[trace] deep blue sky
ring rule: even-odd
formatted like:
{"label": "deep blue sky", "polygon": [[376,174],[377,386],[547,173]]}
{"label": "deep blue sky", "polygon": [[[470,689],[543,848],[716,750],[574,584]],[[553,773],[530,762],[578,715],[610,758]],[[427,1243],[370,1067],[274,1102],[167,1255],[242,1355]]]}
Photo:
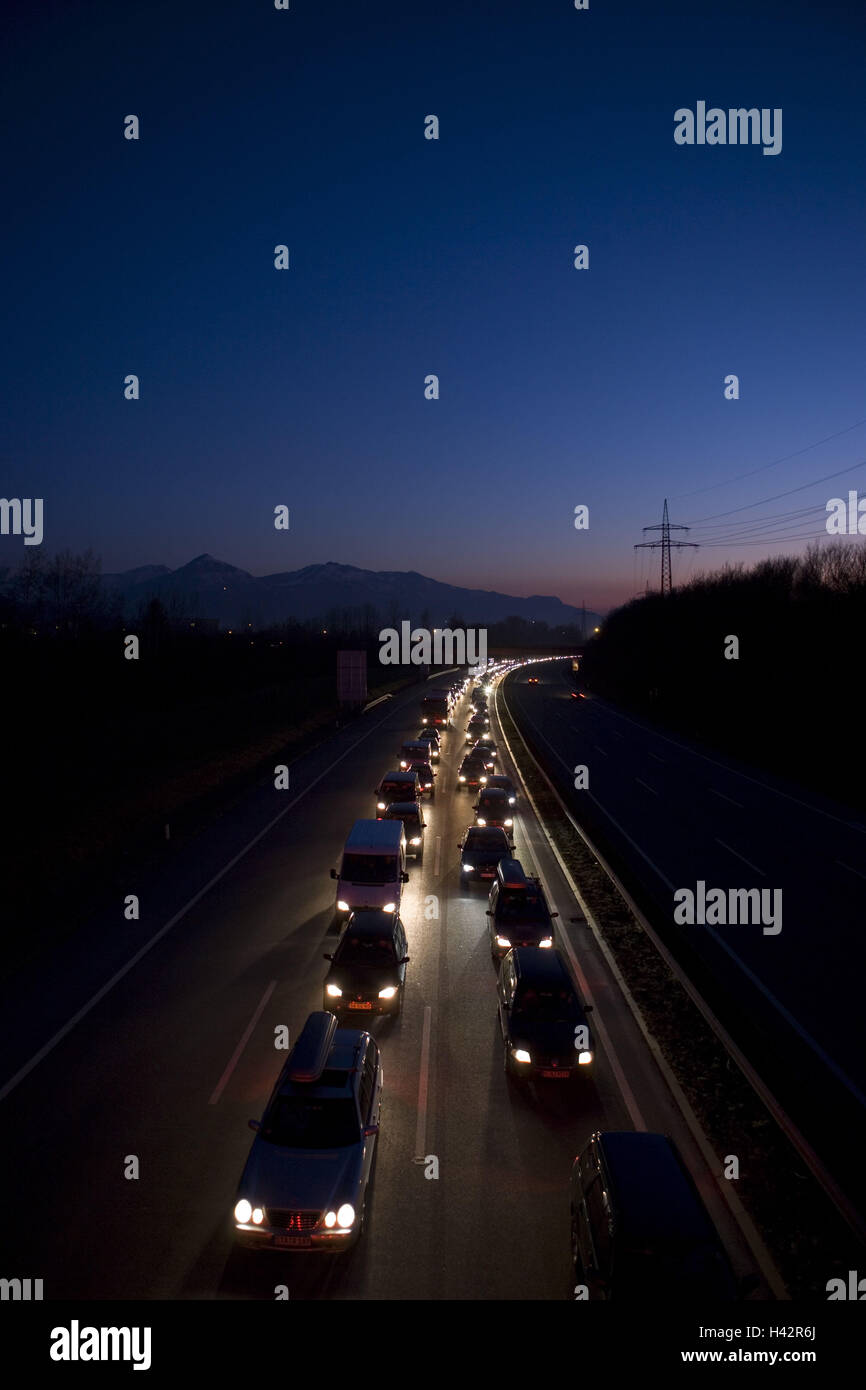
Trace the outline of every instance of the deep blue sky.
{"label": "deep blue sky", "polygon": [[[865,418],[866,226],[866,7],[859,3],[623,3],[595,0],[584,14],[568,0],[294,1],[286,14],[266,0],[107,3],[19,5],[10,27],[3,85],[6,302],[11,316],[4,343],[3,495],[45,497],[45,550],[95,548],[109,571],[155,562],[178,566],[204,550],[259,574],[331,559],[375,569],[416,569],[447,582],[559,597],[603,609],[643,587],[648,569],[631,548],[670,496],[673,520],[695,523],[866,460],[866,425],[753,477],[687,496],[800,449]],[[783,108],[783,152],[765,157],[759,147],[675,145],[674,110],[707,105]],[[735,518],[696,527],[689,540],[765,536],[760,519],[810,506],[802,531],[821,531],[825,500],[866,482],[865,467]],[[803,547],[804,542],[702,550],[678,572]],[[125,402],[121,384],[129,371],[142,377],[142,400]],[[0,563],[19,563],[22,541],[0,541]],[[572,246],[590,245],[590,272],[572,269]],[[291,531],[273,531],[274,504],[291,507]],[[590,505],[590,532],[573,530],[574,504]],[[273,269],[273,246],[290,245],[291,270]],[[140,115],[141,141],[122,138],[127,113]],[[723,377],[739,374],[741,400],[724,400]],[[423,378],[438,373],[442,398],[425,401]],[[440,116],[439,142],[422,138],[426,114]]]}

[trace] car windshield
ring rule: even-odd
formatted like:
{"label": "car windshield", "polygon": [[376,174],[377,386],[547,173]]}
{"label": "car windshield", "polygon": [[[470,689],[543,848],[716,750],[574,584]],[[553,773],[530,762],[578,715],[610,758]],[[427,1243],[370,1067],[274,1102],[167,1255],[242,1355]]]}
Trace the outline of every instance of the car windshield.
{"label": "car windshield", "polygon": [[540,1022],[552,1023],[557,1022],[569,1022],[574,1015],[576,1001],[573,991],[566,988],[555,990],[539,990],[532,988],[526,988],[519,992],[514,1008],[514,1015]]}
{"label": "car windshield", "polygon": [[334,963],[341,966],[380,968],[396,963],[396,950],[392,939],[385,937],[374,937],[358,934],[349,934],[344,936],[335,956]]}
{"label": "car windshield", "polygon": [[472,831],[467,835],[466,845],[467,849],[499,849],[504,856],[508,850],[508,846],[502,835],[481,829],[477,831]]}
{"label": "car windshield", "polygon": [[549,914],[543,901],[536,894],[516,893],[502,893],[499,898],[497,916],[504,921],[538,922],[542,923],[548,920]]}
{"label": "car windshield", "polygon": [[392,855],[368,855],[356,853],[345,853],[343,859],[341,877],[345,880],[360,884],[380,884],[397,881],[397,857]]}
{"label": "car windshield", "polygon": [[329,1149],[345,1147],[357,1143],[359,1139],[359,1124],[354,1100],[351,1096],[327,1098],[291,1094],[278,1097],[266,1125],[259,1133],[265,1141],[283,1147],[307,1149]]}

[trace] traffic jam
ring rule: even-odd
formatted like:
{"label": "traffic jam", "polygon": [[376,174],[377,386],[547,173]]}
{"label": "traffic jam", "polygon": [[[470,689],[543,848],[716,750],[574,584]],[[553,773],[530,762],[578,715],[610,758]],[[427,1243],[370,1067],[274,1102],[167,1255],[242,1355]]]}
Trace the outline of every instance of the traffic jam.
{"label": "traffic jam", "polygon": [[[576,1103],[593,1070],[592,1006],[584,1002],[565,953],[558,949],[556,919],[539,876],[529,873],[515,854],[515,822],[523,795],[500,767],[499,749],[491,736],[488,700],[495,680],[513,667],[504,662],[423,697],[416,735],[404,741],[371,793],[369,812],[349,829],[339,865],[334,867],[336,944],[327,954],[320,1009],[309,1015],[273,1088],[260,1121],[249,1121],[255,1136],[237,1191],[233,1217],[236,1243],[247,1250],[344,1253],[365,1233],[368,1196],[383,1116],[384,1075],[379,1045],[366,1023],[376,1017],[398,1017],[403,1009],[411,946],[401,916],[402,891],[425,853],[425,809],[434,801],[439,767],[447,742],[459,760],[453,796],[466,798],[474,817],[456,844],[461,891],[477,893],[479,938],[489,941],[502,1046],[502,1086],[525,1089],[537,1083],[573,1089]],[[585,1299],[622,1301],[654,1290],[734,1301],[743,1293],[696,1186],[672,1140],[661,1134],[597,1131],[573,1161],[570,1188],[571,1244],[574,1278]]]}

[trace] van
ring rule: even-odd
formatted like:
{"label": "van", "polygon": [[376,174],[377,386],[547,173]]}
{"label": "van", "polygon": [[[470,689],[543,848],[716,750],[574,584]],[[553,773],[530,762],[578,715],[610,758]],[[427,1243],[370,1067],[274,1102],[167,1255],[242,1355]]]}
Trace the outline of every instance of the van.
{"label": "van", "polygon": [[340,870],[331,869],[331,878],[337,880],[336,913],[338,920],[344,921],[352,911],[365,909],[377,909],[390,913],[399,912],[403,885],[409,878],[406,868],[406,837],[403,823],[399,820],[364,820],[355,821],[345,844]]}
{"label": "van", "polygon": [[663,1300],[676,1306],[684,1299],[731,1301],[750,1290],[751,1279],[737,1282],[719,1238],[693,1182],[672,1140],[663,1134],[643,1132],[596,1132],[574,1163],[571,1182],[571,1231],[575,1281],[591,1299],[638,1302]]}

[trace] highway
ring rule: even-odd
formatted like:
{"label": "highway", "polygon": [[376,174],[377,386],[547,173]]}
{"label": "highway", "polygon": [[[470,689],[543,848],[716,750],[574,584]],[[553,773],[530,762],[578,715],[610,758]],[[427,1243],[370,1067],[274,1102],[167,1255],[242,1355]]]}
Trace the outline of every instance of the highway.
{"label": "highway", "polygon": [[[851,1128],[862,1130],[866,1100],[866,1056],[863,1049],[859,977],[850,969],[861,948],[866,877],[866,828],[852,811],[662,731],[589,694],[575,702],[569,663],[550,661],[508,675],[504,692],[510,711],[566,803],[616,867],[648,917],[686,967],[749,1057],[764,1066],[777,1096],[853,1196],[862,1190],[862,1161],[849,1142]],[[699,879],[710,887],[782,889],[782,930],[765,935],[760,925],[673,926],[674,890],[695,886]],[[589,788],[576,791],[574,769],[581,764],[588,768]],[[539,684],[528,684],[530,669]]]}
{"label": "highway", "polygon": [[[672,1133],[689,1163],[740,1275],[756,1267],[588,931],[569,922],[575,903],[524,797],[516,822],[517,853],[526,868],[540,872],[557,911],[560,939],[593,1003],[597,1062],[578,1096],[549,1082],[522,1096],[507,1085],[496,1013],[494,971],[487,942],[485,889],[459,885],[457,840],[472,818],[472,795],[454,790],[468,712],[464,697],[443,747],[422,864],[410,867],[402,908],[411,955],[403,1014],[371,1023],[382,1050],[385,1087],[377,1164],[365,1236],[347,1257],[245,1253],[233,1249],[231,1214],[237,1184],[252,1138],[246,1121],[259,1116],[286,1053],[274,1050],[275,1029],[286,1024],[294,1039],[310,1011],[322,1008],[323,952],[332,949],[334,886],[329,877],[353,820],[374,814],[372,790],[417,727],[421,685],[372,710],[292,765],[288,792],[265,784],[147,883],[129,885],[141,897],[141,920],[125,921],[122,903],[5,991],[0,1052],[4,1150],[4,1274],[44,1279],[45,1299],[273,1299],[276,1284],[287,1284],[292,1299],[559,1300],[571,1298],[568,1185],[572,1160],[593,1130],[643,1127]],[[551,737],[592,727],[613,770],[627,761],[608,736],[620,726],[598,710],[557,706],[559,687],[549,684],[521,692]],[[661,820],[672,800],[670,783],[648,821],[648,852],[663,852]],[[717,829],[745,854],[757,852],[720,806]],[[777,956],[798,938],[794,904],[783,935],[764,948]],[[682,769],[665,745],[664,769],[634,765],[649,781]],[[694,817],[683,812],[682,841],[698,853]],[[724,850],[701,864],[707,878],[723,871]],[[678,846],[665,871],[682,876],[688,862]],[[712,784],[725,793],[733,784],[714,768]],[[139,1176],[127,1178],[134,1156]]]}

